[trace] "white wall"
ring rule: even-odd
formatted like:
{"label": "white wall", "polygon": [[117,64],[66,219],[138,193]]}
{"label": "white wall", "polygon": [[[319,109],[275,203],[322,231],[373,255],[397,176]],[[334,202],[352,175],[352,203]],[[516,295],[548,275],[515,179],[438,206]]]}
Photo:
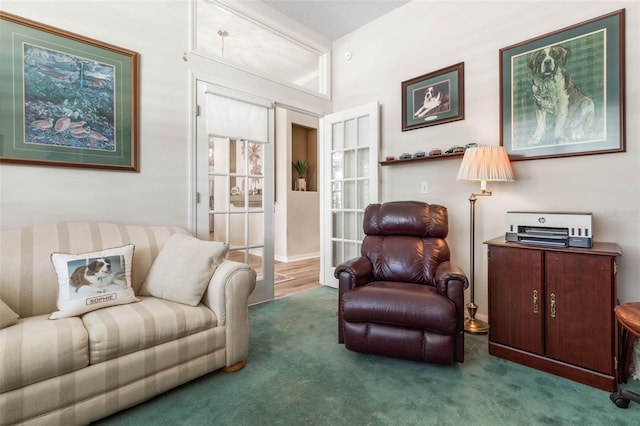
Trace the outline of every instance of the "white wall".
{"label": "white wall", "polygon": [[[640,67],[640,3],[629,1],[424,1],[416,0],[334,42],[334,112],[376,100],[381,102],[381,156],[441,148],[472,142],[490,145],[499,145],[499,49],[626,7],[626,83],[627,151],[622,153],[513,162],[517,182],[489,185],[495,194],[490,198],[480,197],[477,203],[476,242],[476,303],[480,305],[479,318],[487,314],[486,248],[481,242],[504,233],[504,213],[509,210],[560,211],[591,211],[594,215],[594,235],[597,240],[617,242],[623,251],[618,267],[619,298],[623,301],[640,300],[640,136],[640,85],[637,71]],[[450,220],[450,234],[448,238],[454,260],[467,270],[469,263],[469,194],[480,190],[478,184],[458,182],[456,176],[460,162],[459,158],[381,167],[382,201],[414,199],[448,206]],[[454,64],[465,62],[465,120],[406,132],[401,131],[401,82]],[[420,181],[429,181],[430,194],[420,194]],[[353,52],[351,62],[344,59],[346,50]]]}
{"label": "white wall", "polygon": [[[619,264],[619,294],[621,301],[640,300],[640,151],[637,143],[640,133],[640,85],[636,70],[640,69],[640,3],[632,1],[513,1],[414,1],[334,43],[334,110],[340,110],[377,100],[382,104],[382,156],[470,142],[499,144],[498,49],[622,8],[626,8],[627,72],[627,153],[516,162],[514,166],[517,182],[493,185],[494,197],[478,200],[478,241],[502,234],[504,212],[512,209],[593,211],[595,239],[618,242],[624,252]],[[141,53],[140,94],[140,173],[135,173],[3,164],[0,168],[0,228],[66,220],[95,220],[150,224],[157,223],[190,226],[192,124],[191,109],[194,76],[320,114],[331,110],[331,103],[190,54],[183,60],[184,53],[189,51],[189,9],[187,0],[147,1],[83,0],[2,0],[2,10]],[[455,181],[459,160],[441,160],[381,168],[382,199],[421,199],[449,207],[451,230],[449,239],[455,262],[468,266],[468,195],[478,189],[474,184]],[[402,133],[400,129],[400,82],[460,62],[465,61],[466,120]],[[476,265],[476,298],[481,315],[486,313],[486,255],[479,256]],[[430,194],[419,194],[419,182],[429,181]],[[353,58],[349,63],[343,59],[346,49],[352,50]],[[478,242],[477,252],[485,253],[484,247]]]}
{"label": "white wall", "polygon": [[300,92],[231,67],[204,59],[190,52],[190,8],[188,0],[132,0],[124,1],[102,0],[2,0],[1,10],[140,53],[140,173],[4,164],[0,167],[0,229],[33,224],[73,220],[96,220],[124,223],[169,224],[192,228],[193,215],[192,152],[194,142],[193,119],[194,79],[198,78],[320,114],[331,111],[330,101]]}
{"label": "white wall", "polygon": [[319,121],[317,117],[278,107],[276,111],[276,164],[275,247],[274,252],[276,260],[285,262],[318,257],[320,250],[320,237],[319,224],[320,220],[319,191],[293,191],[291,186],[292,178],[292,124],[297,124],[311,128],[319,128]]}
{"label": "white wall", "polygon": [[187,44],[187,34],[182,23],[188,19],[188,10],[179,2],[164,2],[149,13],[148,6],[143,9],[127,2],[28,1],[2,1],[2,10],[24,17],[141,53],[140,104],[140,173],[10,165],[2,165],[0,191],[2,198],[0,225],[4,228],[36,223],[67,220],[79,220],[126,221],[132,223],[161,223],[187,225],[188,182],[188,116],[185,109],[188,92],[187,66],[181,58]]}

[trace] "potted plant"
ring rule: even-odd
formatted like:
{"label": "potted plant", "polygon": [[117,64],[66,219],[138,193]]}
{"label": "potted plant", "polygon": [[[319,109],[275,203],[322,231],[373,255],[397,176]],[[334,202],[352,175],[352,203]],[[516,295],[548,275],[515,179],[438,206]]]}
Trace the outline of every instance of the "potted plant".
{"label": "potted plant", "polygon": [[306,160],[303,161],[297,158],[293,163],[293,167],[297,173],[298,177],[296,181],[296,189],[300,191],[302,190],[306,190],[306,180],[305,176],[310,168],[310,163]]}

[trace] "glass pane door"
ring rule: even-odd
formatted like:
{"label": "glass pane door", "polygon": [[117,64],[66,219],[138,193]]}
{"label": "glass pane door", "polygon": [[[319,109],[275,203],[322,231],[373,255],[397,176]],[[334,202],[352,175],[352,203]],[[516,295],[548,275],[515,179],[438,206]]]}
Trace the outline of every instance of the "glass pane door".
{"label": "glass pane door", "polygon": [[263,155],[264,143],[219,136],[211,136],[209,142],[209,240],[222,241],[230,244],[229,259],[250,264],[260,276],[264,275],[263,261],[264,233],[261,231],[265,228],[263,190],[264,186],[263,165]]}
{"label": "glass pane door", "polygon": [[336,286],[337,282],[333,276],[334,268],[344,261],[360,255],[361,243],[364,237],[362,224],[364,210],[371,203],[378,202],[378,107],[376,103],[351,110],[333,114],[324,118],[325,139],[325,158],[330,159],[327,174],[328,178],[325,183],[327,187],[325,201],[331,216],[325,219],[325,230],[323,238],[325,247],[321,261],[322,281],[324,285]]}
{"label": "glass pane door", "polygon": [[209,90],[207,83],[198,82],[198,103],[201,112],[197,119],[196,190],[199,200],[196,206],[196,225],[198,238],[226,242],[230,247],[227,259],[249,264],[255,269],[258,276],[256,288],[250,298],[250,303],[273,299],[274,240],[273,189],[273,119],[273,109],[268,103],[258,104],[249,96],[244,100],[221,95]]}

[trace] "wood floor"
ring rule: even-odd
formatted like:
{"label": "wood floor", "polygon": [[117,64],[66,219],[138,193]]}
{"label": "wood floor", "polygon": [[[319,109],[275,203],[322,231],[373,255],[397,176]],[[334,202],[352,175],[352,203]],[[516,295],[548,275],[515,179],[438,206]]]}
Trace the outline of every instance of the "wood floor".
{"label": "wood floor", "polygon": [[276,284],[274,288],[274,297],[279,298],[301,291],[321,286],[319,282],[319,258],[284,263],[276,261],[274,269],[278,273],[295,277],[295,279]]}
{"label": "wood floor", "polygon": [[[279,298],[293,294],[297,292],[313,288],[320,287],[319,278],[320,267],[319,266],[319,258],[310,259],[290,262],[282,262],[276,261],[274,267],[274,272],[294,277],[294,279],[274,285],[274,298]],[[249,256],[249,264],[256,269],[260,269],[260,265],[261,259],[253,256]],[[242,258],[236,258],[233,260],[244,261]],[[233,253],[231,253],[229,258],[234,258]]]}

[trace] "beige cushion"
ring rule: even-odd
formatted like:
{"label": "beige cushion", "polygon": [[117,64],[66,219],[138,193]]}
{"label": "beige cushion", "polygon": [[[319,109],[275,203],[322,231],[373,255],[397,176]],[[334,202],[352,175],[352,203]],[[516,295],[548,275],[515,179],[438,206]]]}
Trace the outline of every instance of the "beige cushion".
{"label": "beige cushion", "polygon": [[59,310],[51,314],[50,319],[57,319],[80,315],[87,312],[105,307],[129,303],[138,301],[131,287],[131,275],[134,247],[133,243],[123,246],[89,253],[75,254],[53,253],[51,258],[58,277],[59,292],[57,305]]}
{"label": "beige cushion", "polygon": [[222,261],[228,250],[228,245],[220,242],[205,241],[183,234],[174,234],[167,241],[153,263],[149,272],[142,286],[140,295],[149,295],[193,306],[198,305],[216,268]]}
{"label": "beige cushion", "polygon": [[0,329],[7,327],[16,323],[19,317],[5,302],[0,299]]}
{"label": "beige cushion", "polygon": [[186,305],[152,297],[142,297],[139,303],[123,305],[95,311],[85,314],[82,318],[89,335],[89,351],[91,364],[95,364],[130,353],[151,347],[212,328],[217,325],[217,319],[214,313],[204,305],[194,307]]}
{"label": "beige cushion", "polygon": [[0,374],[0,393],[4,392],[83,368],[88,365],[88,339],[86,330],[80,319],[75,317],[63,319],[56,321],[48,321],[47,314],[21,319],[13,326],[0,330],[0,363],[2,363],[2,374]]}

